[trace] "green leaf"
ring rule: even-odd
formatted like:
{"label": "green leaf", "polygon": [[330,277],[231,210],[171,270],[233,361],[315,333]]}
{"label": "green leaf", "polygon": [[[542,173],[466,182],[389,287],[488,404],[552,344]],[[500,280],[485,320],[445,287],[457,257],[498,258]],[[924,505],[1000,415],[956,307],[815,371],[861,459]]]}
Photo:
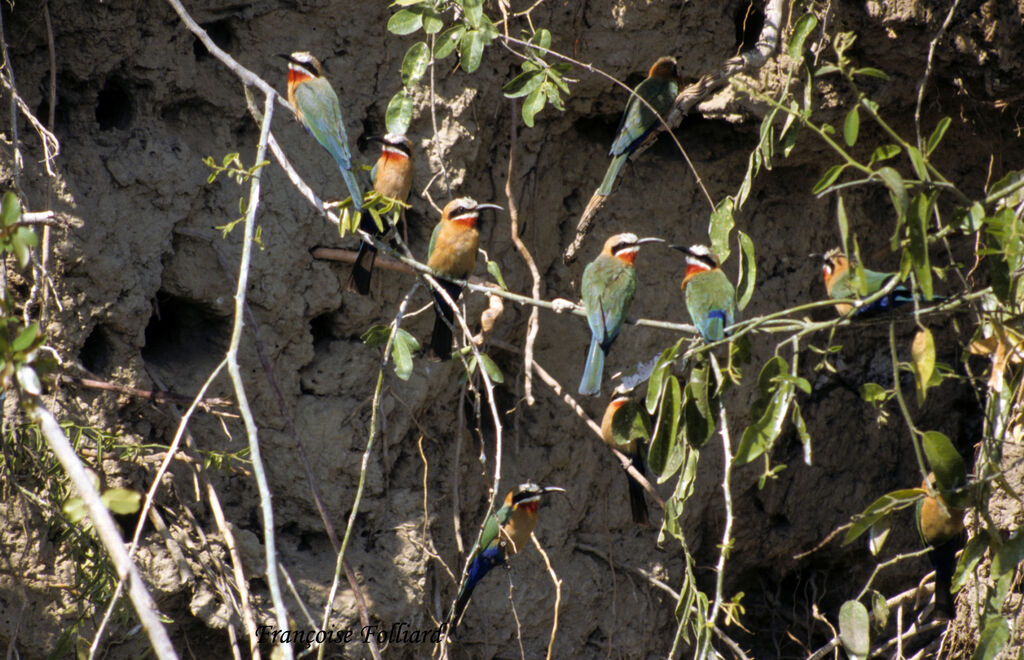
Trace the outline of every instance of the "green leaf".
{"label": "green leaf", "polygon": [[840,72],[840,68],[833,64],[825,64],[820,67],[814,72],[814,76],[817,77],[828,75],[834,73]]}
{"label": "green leaf", "polygon": [[880,177],[889,190],[894,206],[898,212],[901,223],[906,214],[909,203],[909,197],[903,180],[901,176],[896,170],[891,167],[886,166],[881,168],[876,172]]}
{"label": "green leaf", "polygon": [[405,134],[411,122],[413,111],[413,99],[404,89],[393,96],[390,101],[386,110],[385,119],[387,129],[389,133]]}
{"label": "green leaf", "polygon": [[876,68],[870,67],[864,67],[854,70],[853,75],[864,75],[877,78],[884,80],[890,80],[890,76],[884,72]]}
{"label": "green leaf", "polygon": [[16,372],[17,380],[23,392],[30,395],[39,396],[42,394],[42,387],[38,376],[34,368],[28,364],[23,364],[18,366]]}
{"label": "green leaf", "polygon": [[467,22],[474,28],[479,28],[483,13],[483,0],[461,0],[460,4],[462,5]]}
{"label": "green leaf", "polygon": [[499,384],[504,383],[504,377],[500,369],[494,361],[486,353],[481,353],[480,356],[481,363],[485,372],[491,381]]}
{"label": "green leaf", "polygon": [[816,195],[831,186],[838,178],[845,168],[847,164],[839,164],[829,167],[828,169],[818,182],[813,187],[811,192]]}
{"label": "green leaf", "polygon": [[[716,423],[715,419],[718,407],[717,401],[709,398],[709,390],[713,389],[709,381],[710,370],[708,363],[704,362],[691,368],[690,378],[685,388],[683,409],[684,417],[684,434],[687,441],[696,448],[702,447],[711,437],[716,429]],[[712,404],[715,404],[716,411],[712,411]]]}
{"label": "green leaf", "polygon": [[952,506],[961,506],[955,491],[967,484],[967,471],[962,458],[948,437],[937,431],[928,431],[922,435],[922,447],[925,453],[930,469],[934,472],[938,488],[944,499]]}
{"label": "green leaf", "polygon": [[397,328],[393,341],[391,351],[396,376],[400,379],[406,381],[410,378],[413,370],[413,360],[412,356],[415,351],[419,350],[419,343],[412,335],[402,328]]}
{"label": "green leaf", "polygon": [[670,373],[672,363],[674,362],[676,351],[682,340],[680,340],[676,345],[665,349],[658,359],[648,380],[648,388],[645,400],[645,406],[648,413],[652,415],[656,411],[664,393],[664,377]]}
{"label": "green leaf", "polygon": [[951,123],[951,118],[947,116],[939,120],[935,129],[928,139],[926,143],[925,153],[930,155],[939,144],[943,138]]}
{"label": "green leaf", "polygon": [[487,262],[487,272],[491,275],[502,290],[507,291],[508,289],[502,275],[499,265],[495,261],[491,260]]}
{"label": "green leaf", "polygon": [[892,144],[883,145],[875,149],[871,157],[869,164],[888,160],[896,156],[901,152],[901,148],[898,145]]}
{"label": "green leaf", "polygon": [[402,9],[392,16],[389,20],[387,26],[388,31],[394,34],[402,36],[410,34],[420,29],[423,24],[423,17],[422,10]]}
{"label": "green leaf", "polygon": [[984,627],[979,637],[978,645],[972,655],[970,660],[995,660],[1007,643],[1010,633],[1008,620],[1000,614],[986,617]]}
{"label": "green leaf", "polygon": [[405,7],[419,5],[424,3],[424,0],[393,0],[392,5],[395,6]]}
{"label": "green leaf", "polygon": [[734,217],[734,203],[731,197],[726,197],[717,204],[710,217],[709,234],[712,251],[719,259],[721,264],[727,260],[730,254],[729,244],[730,240],[730,233],[735,224]]}
{"label": "green leaf", "polygon": [[917,331],[912,342],[911,352],[915,377],[918,393],[918,405],[922,404],[934,371],[935,363],[935,350],[933,336],[928,328],[922,328]]}
{"label": "green leaf", "polygon": [[894,512],[913,505],[924,496],[922,492],[918,487],[913,489],[903,489],[890,492],[878,498],[857,516],[844,538],[842,545],[847,545],[855,540],[884,516],[889,515]]}
{"label": "green leaf", "polygon": [[985,534],[978,534],[968,542],[957,564],[955,573],[952,579],[951,588],[951,592],[955,593],[960,590],[971,576],[980,561],[983,557],[988,546],[988,536]]}
{"label": "green leaf", "polygon": [[3,196],[0,202],[0,224],[4,227],[8,227],[19,221],[21,214],[21,206],[19,198],[12,191],[6,191]]}
{"label": "green leaf", "polygon": [[669,375],[666,380],[666,395],[663,399],[648,454],[648,464],[653,473],[659,476],[659,482],[663,481],[671,476],[663,473],[667,465],[668,458],[673,449],[673,444],[677,442],[678,427],[680,418],[681,390],[678,380],[674,375]]}
{"label": "green leaf", "polygon": [[869,550],[873,556],[878,556],[889,534],[891,526],[891,516],[885,515],[878,519],[869,529]]}
{"label": "green leaf", "polygon": [[502,90],[504,95],[508,98],[516,98],[528,95],[536,89],[545,80],[545,72],[542,70],[531,70],[522,72],[503,86]]}
{"label": "green leaf", "polygon": [[848,247],[848,219],[843,198],[841,194],[837,194],[837,218],[840,234],[841,245],[843,250],[846,251]]}
{"label": "green leaf", "polygon": [[805,13],[797,22],[793,29],[788,46],[788,51],[791,58],[798,61],[802,59],[805,40],[813,31],[816,27],[818,23],[817,17],[812,13]]}
{"label": "green leaf", "polygon": [[425,42],[420,41],[413,44],[408,50],[403,60],[401,67],[402,83],[404,87],[409,88],[414,86],[418,83],[425,73],[430,59],[430,50],[428,46]]}
{"label": "green leaf", "polygon": [[910,160],[914,170],[919,179],[923,180],[927,180],[927,169],[923,158],[919,150],[913,146],[908,146],[907,149]]}
{"label": "green leaf", "polygon": [[123,515],[132,514],[138,512],[140,508],[141,494],[133,490],[122,488],[113,488],[106,491],[101,495],[101,499],[105,506],[112,512],[116,514]]}
{"label": "green leaf", "polygon": [[21,331],[12,343],[10,348],[13,353],[24,351],[32,345],[38,335],[39,328],[37,323],[32,323]]}
{"label": "green leaf", "polygon": [[753,240],[742,231],[737,231],[740,245],[740,252],[739,279],[737,287],[737,308],[742,311],[749,302],[754,292],[756,276],[756,266]]}
{"label": "green leaf", "polygon": [[534,124],[534,115],[538,112],[543,109],[547,99],[542,86],[538,86],[532,91],[527,96],[523,103],[522,110],[522,116],[526,126],[533,128]]}
{"label": "green leaf", "polygon": [[78,497],[72,497],[66,501],[62,508],[65,515],[71,524],[75,524],[85,518],[87,513],[87,508],[82,498]]}
{"label": "green leaf", "polygon": [[867,610],[863,604],[855,600],[848,600],[841,606],[839,616],[839,635],[841,644],[852,660],[867,657],[870,651],[870,622]]}
{"label": "green leaf", "polygon": [[453,52],[460,42],[466,31],[466,26],[459,24],[447,30],[440,36],[436,38],[434,46],[434,56],[435,60],[444,59]]}
{"label": "green leaf", "polygon": [[468,73],[474,73],[479,67],[482,57],[485,41],[484,35],[478,30],[470,30],[465,33],[461,40],[459,48],[462,68]]}
{"label": "green leaf", "polygon": [[812,466],[812,440],[807,430],[805,422],[798,404],[795,400],[792,405],[792,410],[791,417],[803,447],[804,461],[806,465]]}
{"label": "green leaf", "polygon": [[854,106],[847,115],[844,122],[844,139],[847,145],[851,147],[855,145],[858,136],[860,123],[858,107]]}
{"label": "green leaf", "polygon": [[859,392],[863,400],[874,405],[885,402],[888,397],[888,390],[877,384],[868,382],[861,385]]}
{"label": "green leaf", "polygon": [[923,296],[927,299],[931,299],[933,295],[933,286],[927,240],[927,229],[929,220],[935,200],[936,193],[918,193],[909,208],[909,212],[907,217],[910,241],[911,263]]}
{"label": "green leaf", "polygon": [[871,621],[875,630],[881,632],[886,628],[887,622],[890,612],[886,597],[876,590],[872,589],[870,593],[871,595]]}
{"label": "green leaf", "polygon": [[550,49],[552,41],[552,36],[549,30],[545,28],[539,28],[529,40],[529,43],[539,46],[545,49]]}
{"label": "green leaf", "polygon": [[443,28],[444,22],[440,14],[432,9],[426,9],[423,14],[423,29],[426,34],[435,34]]}
{"label": "green leaf", "polygon": [[368,348],[375,348],[385,346],[390,336],[390,327],[385,325],[377,324],[370,328],[361,335],[361,340]]}

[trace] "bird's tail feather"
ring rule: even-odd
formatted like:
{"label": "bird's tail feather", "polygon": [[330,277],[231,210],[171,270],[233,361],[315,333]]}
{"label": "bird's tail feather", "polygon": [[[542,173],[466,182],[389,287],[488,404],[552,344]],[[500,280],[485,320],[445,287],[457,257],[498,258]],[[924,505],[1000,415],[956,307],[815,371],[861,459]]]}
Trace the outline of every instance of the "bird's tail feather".
{"label": "bird's tail feather", "polygon": [[[627,472],[629,491],[629,495],[633,521],[637,524],[645,527],[649,525],[649,515],[643,486]],[[638,453],[632,457],[632,463],[638,472],[645,474],[644,460],[642,454]]]}
{"label": "bird's tail feather", "polygon": [[344,181],[352,199],[353,207],[355,211],[362,211],[363,198],[361,189],[354,173],[352,172],[350,164],[342,165],[339,161],[339,167]]}
{"label": "bird's tail feather", "polygon": [[377,252],[377,248],[373,245],[364,241],[361,244],[358,252],[348,281],[346,287],[347,291],[365,295],[369,293],[373,268]]}
{"label": "bird's tail feather", "polygon": [[601,185],[597,191],[599,195],[608,196],[611,192],[615,181],[617,177],[629,156],[629,151],[613,158],[607,170]]}
{"label": "bird's tail feather", "polygon": [[704,327],[704,336],[707,341],[717,341],[724,338],[724,328],[726,324],[726,313],[722,310],[711,310],[708,314]]}
{"label": "bird's tail feather", "polygon": [[583,374],[579,388],[579,394],[584,395],[597,395],[600,391],[603,372],[605,353],[600,343],[596,337],[592,337],[589,347]]}
{"label": "bird's tail feather", "polygon": [[[445,300],[441,294],[435,290],[434,294],[435,306],[435,321],[431,338],[430,349],[432,354],[442,360],[447,360],[451,358],[452,334],[452,326],[455,314],[454,310]],[[461,287],[449,282],[439,281],[453,301],[457,301],[461,291]]]}

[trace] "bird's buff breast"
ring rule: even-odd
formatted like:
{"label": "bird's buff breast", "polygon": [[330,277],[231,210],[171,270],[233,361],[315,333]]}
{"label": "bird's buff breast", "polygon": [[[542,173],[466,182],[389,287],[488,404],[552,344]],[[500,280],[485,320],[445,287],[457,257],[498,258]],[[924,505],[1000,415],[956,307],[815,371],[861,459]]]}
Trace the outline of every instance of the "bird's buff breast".
{"label": "bird's buff breast", "polygon": [[474,269],[479,238],[479,232],[475,229],[466,229],[459,231],[444,227],[439,234],[427,265],[436,271],[453,277],[466,278]]}

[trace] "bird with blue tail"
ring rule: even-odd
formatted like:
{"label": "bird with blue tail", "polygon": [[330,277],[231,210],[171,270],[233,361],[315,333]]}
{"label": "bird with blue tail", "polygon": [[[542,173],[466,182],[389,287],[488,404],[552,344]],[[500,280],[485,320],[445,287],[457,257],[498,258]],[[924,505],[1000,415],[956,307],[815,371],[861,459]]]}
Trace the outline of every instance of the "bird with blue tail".
{"label": "bird with blue tail", "polygon": [[583,374],[578,390],[581,395],[596,395],[600,393],[605,356],[619,333],[635,293],[636,285],[634,262],[641,244],[664,242],[659,238],[639,238],[634,233],[622,233],[611,236],[607,239],[600,254],[585,268],[581,282],[581,292],[591,337]]}
{"label": "bird with blue tail", "polygon": [[552,493],[565,493],[564,489],[552,486],[543,487],[533,483],[526,482],[509,491],[505,497],[503,506],[488,518],[478,543],[472,551],[468,569],[455,601],[446,618],[453,631],[458,625],[475,588],[482,578],[494,567],[504,564],[508,558],[524,549],[528,544],[537,522],[539,508],[544,497]]}
{"label": "bird with blue tail", "polygon": [[[428,248],[427,264],[438,277],[438,282],[450,296],[453,302],[457,302],[463,287],[444,278],[466,279],[474,270],[479,242],[478,222],[481,210],[486,209],[502,210],[500,206],[477,202],[469,197],[461,197],[451,201],[444,207],[441,220],[433,231]],[[435,289],[434,293],[435,309],[435,320],[430,345],[430,354],[442,360],[451,359],[452,329],[456,310]]]}
{"label": "bird with blue tail", "polygon": [[338,97],[328,80],[323,76],[321,63],[309,52],[297,51],[289,55],[278,54],[288,61],[287,98],[298,119],[312,136],[328,151],[338,165],[356,211],[362,210],[362,192],[352,168],[352,161]]}
{"label": "bird with blue tail", "polygon": [[935,570],[935,603],[933,619],[948,620],[953,617],[955,610],[951,592],[951,584],[955,569],[957,551],[963,547],[964,539],[963,509],[951,507],[936,490],[934,474],[929,474],[928,479],[921,483],[921,488],[926,494],[924,498],[918,500],[915,513],[916,526],[923,543],[930,547],[928,556]]}
{"label": "bird with blue tail", "polygon": [[626,106],[609,153],[612,159],[601,184],[597,191],[597,195],[606,196],[611,193],[614,183],[623,166],[635,149],[641,145],[660,123],[658,117],[664,117],[671,111],[679,89],[679,76],[676,60],[671,57],[661,57],[652,66],[647,77],[637,85]]}
{"label": "bird with blue tail", "polygon": [[[898,277],[898,273],[877,272],[862,267],[863,283],[858,282],[852,265],[847,256],[837,247],[823,254],[822,272],[827,293],[831,299],[858,299],[870,296],[889,284],[892,279]],[[885,295],[872,303],[858,306],[853,316],[889,311],[899,306],[913,301],[915,297],[909,289],[902,285],[898,285]],[[846,315],[855,307],[849,303],[836,303],[835,308],[840,315]],[[933,296],[930,301],[941,301],[947,298],[940,296]]]}
{"label": "bird with blue tail", "polygon": [[[601,435],[606,444],[620,451],[630,458],[633,466],[641,475],[645,475],[644,447],[645,429],[646,410],[630,396],[621,394],[613,397],[605,411],[601,425]],[[645,527],[649,525],[649,515],[643,486],[626,470],[632,519],[637,525]],[[645,436],[649,437],[649,429]]]}
{"label": "bird with blue tail", "polygon": [[686,246],[675,245],[671,246],[685,253],[687,266],[681,286],[684,293],[687,310],[693,323],[706,343],[723,339],[726,335],[725,329],[735,323],[735,288],[721,269],[718,259],[707,246],[701,245]]}
{"label": "bird with blue tail", "polygon": [[[413,175],[413,151],[412,142],[404,135],[389,133],[380,138],[370,138],[382,142],[381,154],[370,173],[374,191],[386,197],[405,203],[410,193]],[[369,293],[371,280],[377,249],[373,244],[363,240],[360,246],[345,290],[365,295]],[[383,237],[386,232],[381,231],[368,213],[361,217],[359,228],[367,233],[379,238]],[[400,214],[404,217],[404,208]]]}

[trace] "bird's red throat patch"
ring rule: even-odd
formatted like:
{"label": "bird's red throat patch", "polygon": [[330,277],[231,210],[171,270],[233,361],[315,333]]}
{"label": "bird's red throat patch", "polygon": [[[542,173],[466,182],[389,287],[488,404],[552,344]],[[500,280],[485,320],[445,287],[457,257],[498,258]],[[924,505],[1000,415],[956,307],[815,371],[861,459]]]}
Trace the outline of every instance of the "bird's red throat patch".
{"label": "bird's red throat patch", "polygon": [[293,85],[313,78],[308,72],[301,68],[291,64],[289,64],[288,75],[287,81],[289,85]]}

